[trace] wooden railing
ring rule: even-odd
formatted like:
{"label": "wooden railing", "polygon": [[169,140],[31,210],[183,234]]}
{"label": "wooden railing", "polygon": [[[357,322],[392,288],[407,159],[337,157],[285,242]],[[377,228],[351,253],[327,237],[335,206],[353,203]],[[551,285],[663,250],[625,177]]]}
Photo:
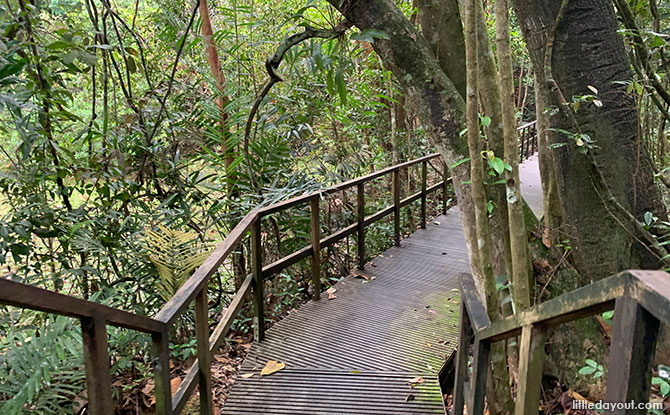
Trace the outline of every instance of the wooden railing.
{"label": "wooden railing", "polygon": [[[486,381],[491,343],[519,336],[518,347],[519,352],[518,383],[516,398],[515,415],[538,415],[547,330],[554,326],[614,309],[613,331],[609,357],[606,398],[607,402],[635,402],[641,405],[649,401],[650,393],[651,369],[660,322],[670,325],[670,274],[659,271],[643,271],[635,270],[621,273],[596,282],[540,304],[502,320],[491,323],[471,275],[465,273],[461,277],[461,319],[459,339],[457,350],[453,399],[453,415],[462,415],[465,405],[469,415],[484,415]],[[646,410],[623,409],[609,412],[615,414],[647,414]],[[472,343],[474,352],[470,374],[468,369],[469,351]]]}
{"label": "wooden railing", "polygon": [[[5,279],[0,279],[0,303],[13,306],[77,318],[81,321],[89,412],[96,415],[113,414],[112,389],[106,326],[111,325],[148,333],[152,335],[156,409],[156,414],[179,414],[198,385],[199,389],[201,414],[212,414],[212,395],[210,362],[221,345],[249,294],[253,292],[254,337],[258,342],[264,338],[264,279],[300,261],[311,257],[311,276],[314,299],[318,300],[321,292],[320,263],[320,251],[353,234],[358,238],[358,267],[363,269],[365,261],[365,228],[391,214],[394,218],[394,243],[399,246],[401,237],[400,209],[413,202],[421,200],[421,227],[426,228],[428,195],[439,190],[442,194],[442,213],[447,210],[448,169],[442,161],[437,168],[432,162],[440,157],[437,153],[387,168],[320,191],[254,210],[245,216],[177,292],[152,319]],[[264,217],[295,207],[309,205],[311,212],[311,244],[263,267],[261,243],[261,222]],[[246,278],[213,331],[209,330],[207,291],[209,279],[249,233],[251,248],[251,273]],[[187,373],[178,390],[172,395],[170,385],[169,329],[195,301],[195,329],[197,345],[197,360]],[[357,222],[327,236],[321,236],[319,205],[321,196],[353,188],[357,188]],[[392,174],[393,204],[369,216],[365,216],[365,183]],[[421,164],[421,191],[400,200],[401,170]],[[438,183],[428,186],[428,166],[432,167],[442,179]]]}
{"label": "wooden railing", "polygon": [[538,151],[537,121],[533,121],[524,124],[517,128],[519,139],[519,154],[520,162],[523,162]]}

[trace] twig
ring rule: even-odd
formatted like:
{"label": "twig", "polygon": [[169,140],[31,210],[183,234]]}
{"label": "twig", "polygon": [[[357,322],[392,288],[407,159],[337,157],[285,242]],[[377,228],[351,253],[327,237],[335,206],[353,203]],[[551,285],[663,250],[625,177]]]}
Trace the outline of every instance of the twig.
{"label": "twig", "polygon": [[194,21],[200,4],[200,0],[196,0],[186,29],[182,37],[172,69],[168,85],[168,88],[164,96],[161,101],[161,106],[158,113],[156,122],[152,131],[149,137],[152,140],[156,133],[162,121],[162,115],[165,110],[167,98],[169,97],[172,89],[177,68],[186,40]]}

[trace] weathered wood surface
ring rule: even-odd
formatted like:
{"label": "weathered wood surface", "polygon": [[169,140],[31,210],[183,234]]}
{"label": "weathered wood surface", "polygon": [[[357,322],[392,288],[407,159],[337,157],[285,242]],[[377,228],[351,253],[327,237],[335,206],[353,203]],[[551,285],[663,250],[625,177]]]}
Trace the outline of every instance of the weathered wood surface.
{"label": "weathered wood surface", "polygon": [[[597,314],[603,311],[612,309],[615,303],[614,327],[610,351],[607,382],[606,402],[635,402],[639,404],[647,402],[651,391],[650,386],[652,362],[655,351],[660,322],[670,323],[670,289],[668,284],[670,274],[660,271],[628,270],[590,284],[478,329],[474,330],[474,353],[472,374],[470,378],[462,365],[473,334],[467,329],[475,320],[479,320],[483,305],[470,275],[463,274],[460,281],[463,304],[461,311],[462,330],[460,335],[455,384],[454,415],[462,415],[464,402],[472,415],[484,415],[484,391],[488,369],[488,345],[492,342],[506,339],[521,334],[519,352],[519,381],[514,415],[537,415],[538,411],[547,329],[552,326]],[[647,410],[641,409],[619,408],[610,412],[615,415],[644,414]]]}
{"label": "weathered wood surface", "polygon": [[[262,343],[254,343],[240,374],[254,373],[253,377],[247,379],[239,377],[223,408],[222,414],[433,414],[444,413],[436,377],[444,358],[452,352],[457,342],[460,304],[458,298],[458,274],[470,270],[458,210],[453,209],[428,224],[427,229],[418,231],[367,264],[363,273],[370,279],[348,277],[335,285],[337,298],[331,300],[311,301],[269,329]],[[286,368],[269,376],[259,377],[260,370],[270,359],[286,363]],[[411,390],[408,380],[418,376],[423,377],[425,382]]]}

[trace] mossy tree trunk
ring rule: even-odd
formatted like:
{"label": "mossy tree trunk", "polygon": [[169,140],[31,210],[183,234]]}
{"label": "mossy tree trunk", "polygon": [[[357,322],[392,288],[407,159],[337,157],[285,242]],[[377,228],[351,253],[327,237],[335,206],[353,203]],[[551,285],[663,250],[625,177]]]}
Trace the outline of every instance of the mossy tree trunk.
{"label": "mossy tree trunk", "polygon": [[[625,82],[633,78],[622,40],[619,35],[612,2],[605,0],[574,0],[566,3],[562,19],[557,19],[562,2],[550,0],[515,0],[515,8],[537,77],[538,99],[538,113],[550,114],[538,125],[541,135],[541,159],[545,196],[555,183],[556,194],[550,194],[553,200],[545,200],[545,210],[555,208],[555,199],[560,201],[561,212],[545,211],[547,222],[550,226],[562,225],[554,230],[557,239],[568,240],[571,247],[569,260],[577,272],[559,271],[552,279],[550,293],[555,296],[628,268],[657,268],[659,263],[640,242],[632,223],[611,207],[607,200],[609,191],[619,203],[639,221],[647,211],[661,218],[666,217],[659,190],[654,182],[652,164],[638,134],[638,120],[634,97],[627,95]],[[602,391],[597,382],[576,374],[584,359],[590,357],[605,363],[604,341],[594,320],[586,319],[556,331],[548,344],[553,363],[549,368],[563,381],[596,397]],[[575,97],[594,94],[595,87],[597,99],[603,104],[583,103],[577,111],[559,111],[561,94],[569,102]],[[593,156],[581,154],[580,143],[557,129],[588,134],[595,146],[589,150]],[[551,144],[563,145],[547,151],[546,146]]]}

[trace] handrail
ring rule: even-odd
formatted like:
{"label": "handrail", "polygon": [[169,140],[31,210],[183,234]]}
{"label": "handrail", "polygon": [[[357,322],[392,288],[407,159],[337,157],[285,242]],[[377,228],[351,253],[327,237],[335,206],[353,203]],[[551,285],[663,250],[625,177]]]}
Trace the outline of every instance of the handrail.
{"label": "handrail", "polygon": [[[203,263],[153,318],[136,315],[99,304],[0,278],[0,303],[30,309],[79,318],[81,322],[89,406],[91,414],[112,415],[111,382],[106,326],[112,325],[146,332],[152,334],[156,414],[179,414],[199,384],[201,414],[212,414],[210,362],[223,341],[248,295],[253,294],[254,338],[260,342],[264,336],[263,282],[266,278],[311,255],[313,298],[318,301],[320,293],[320,251],[356,232],[358,241],[358,267],[363,270],[365,259],[365,227],[394,213],[395,245],[400,243],[400,208],[417,200],[421,200],[421,227],[426,228],[426,199],[429,194],[442,189],[442,212],[446,213],[448,184],[450,180],[447,166],[442,162],[441,181],[431,186],[427,185],[427,167],[430,161],[441,156],[436,153],[383,169],[310,194],[299,196],[271,205],[254,209],[239,222]],[[311,244],[268,265],[262,267],[260,231],[262,218],[302,204],[309,204],[311,213]],[[207,310],[207,288],[209,280],[247,234],[251,235],[251,274],[246,278],[214,330],[210,334]],[[173,396],[170,385],[169,329],[188,308],[195,301],[195,322],[197,358]],[[319,203],[321,196],[357,187],[357,222],[326,236],[320,233]],[[365,217],[365,183],[388,174],[393,174],[393,204]],[[400,170],[421,164],[421,190],[400,201]]]}
{"label": "handrail", "polygon": [[[464,407],[468,407],[468,414],[480,415],[484,413],[484,395],[491,343],[520,335],[518,381],[515,415],[537,415],[538,411],[545,343],[548,329],[554,326],[615,309],[607,382],[606,401],[646,403],[649,399],[652,358],[655,349],[660,321],[670,325],[670,274],[660,271],[629,270],[592,283],[501,320],[490,323],[483,305],[471,274],[461,275],[461,329],[456,360],[453,415],[462,415]],[[473,340],[475,352],[472,373],[469,377],[467,371],[469,345]]]}
{"label": "handrail", "polygon": [[519,150],[519,161],[522,162],[526,160],[536,152],[539,148],[538,141],[537,120],[536,120],[523,124],[516,129],[519,135],[519,142],[518,146]]}

